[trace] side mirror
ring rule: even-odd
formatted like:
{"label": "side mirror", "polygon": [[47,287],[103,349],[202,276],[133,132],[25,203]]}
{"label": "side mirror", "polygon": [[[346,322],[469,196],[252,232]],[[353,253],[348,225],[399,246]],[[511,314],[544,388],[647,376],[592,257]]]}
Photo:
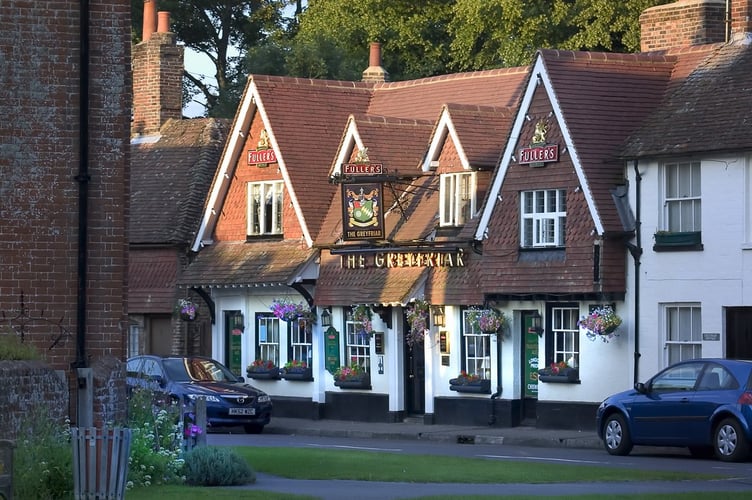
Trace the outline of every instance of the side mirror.
{"label": "side mirror", "polygon": [[638,392],[642,394],[644,394],[648,392],[647,388],[644,383],[640,382],[636,382],[634,386],[634,389]]}
{"label": "side mirror", "polygon": [[245,380],[243,376],[237,376],[238,382],[243,383],[245,383]]}

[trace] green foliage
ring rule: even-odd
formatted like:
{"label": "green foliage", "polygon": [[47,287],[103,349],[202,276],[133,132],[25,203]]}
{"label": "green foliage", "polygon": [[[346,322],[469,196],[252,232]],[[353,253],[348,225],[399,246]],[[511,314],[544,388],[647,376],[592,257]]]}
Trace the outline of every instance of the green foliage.
{"label": "green foliage", "polygon": [[182,444],[182,424],[178,423],[180,419],[180,407],[174,404],[155,401],[152,391],[135,389],[128,398],[128,423],[132,431],[132,438],[129,462],[128,487],[141,486],[148,486],[156,484],[173,484],[183,482],[180,473],[183,463],[181,456]]}
{"label": "green foliage", "polygon": [[25,419],[17,437],[13,463],[14,485],[14,497],[21,499],[62,499],[73,498],[74,485],[73,481],[72,448],[69,421],[56,422],[43,412],[30,415]]}
{"label": "green foliage", "polygon": [[32,345],[21,342],[20,337],[11,330],[7,329],[0,331],[0,361],[5,360],[21,361],[22,360],[36,360],[40,359],[40,354]]}
{"label": "green foliage", "polygon": [[253,470],[243,458],[231,449],[214,447],[197,447],[185,454],[184,474],[187,484],[201,486],[235,486],[255,483],[256,476]]}

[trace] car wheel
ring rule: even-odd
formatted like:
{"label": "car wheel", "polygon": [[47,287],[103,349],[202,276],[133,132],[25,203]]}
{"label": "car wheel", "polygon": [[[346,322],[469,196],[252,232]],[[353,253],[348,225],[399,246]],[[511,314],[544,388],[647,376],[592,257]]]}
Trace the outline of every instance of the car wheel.
{"label": "car wheel", "polygon": [[633,445],[630,435],[623,416],[618,413],[614,413],[606,417],[603,428],[603,440],[606,451],[612,455],[627,455],[631,452]]}
{"label": "car wheel", "polygon": [[748,442],[739,423],[734,418],[727,418],[720,422],[715,429],[713,437],[713,446],[715,455],[719,460],[727,462],[738,462],[746,459],[750,450]]}
{"label": "car wheel", "polygon": [[712,446],[690,446],[689,449],[690,455],[695,458],[701,458],[703,459],[712,458],[714,454],[714,450]]}
{"label": "car wheel", "polygon": [[246,433],[253,434],[261,434],[263,431],[264,425],[260,424],[248,424],[244,426]]}

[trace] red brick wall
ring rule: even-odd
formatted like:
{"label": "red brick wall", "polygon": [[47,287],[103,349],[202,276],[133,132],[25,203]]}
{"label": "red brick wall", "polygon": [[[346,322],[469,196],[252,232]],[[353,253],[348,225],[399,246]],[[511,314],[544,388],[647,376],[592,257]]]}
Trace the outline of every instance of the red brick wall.
{"label": "red brick wall", "polygon": [[[33,1],[4,0],[0,15],[0,52],[14,63],[5,65],[0,78],[5,98],[0,99],[0,172],[0,310],[9,318],[19,313],[21,293],[30,315],[55,319],[70,335],[63,344],[50,349],[51,337],[57,330],[41,320],[24,326],[27,340],[38,347],[51,367],[71,373],[71,363],[76,360],[79,240],[79,168],[81,155],[80,126],[80,2],[71,0]],[[131,108],[130,47],[130,3],[126,0],[92,0],[89,4],[89,109],[88,162],[87,265],[85,333],[86,365],[105,356],[124,357],[124,343],[127,327],[126,314],[127,228],[130,112]]]}
{"label": "red brick wall", "polygon": [[[640,15],[641,33],[641,51],[651,51],[717,42],[723,42],[725,38],[725,0],[680,0],[673,3],[654,7],[646,10]],[[731,0],[734,4],[748,3],[748,0]]]}

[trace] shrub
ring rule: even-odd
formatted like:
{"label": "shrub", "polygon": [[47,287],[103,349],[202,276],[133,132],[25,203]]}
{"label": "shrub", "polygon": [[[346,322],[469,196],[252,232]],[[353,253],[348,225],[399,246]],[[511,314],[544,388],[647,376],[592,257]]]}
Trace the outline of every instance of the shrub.
{"label": "shrub", "polygon": [[40,354],[32,345],[28,344],[22,343],[19,336],[11,330],[7,328],[0,331],[0,360],[22,361],[25,360],[36,360],[40,359]]}
{"label": "shrub", "polygon": [[229,448],[207,447],[197,447],[185,454],[184,474],[187,484],[199,486],[235,486],[256,483],[256,474],[247,462],[239,455]]}
{"label": "shrub", "polygon": [[13,470],[14,478],[14,496],[21,499],[62,499],[73,498],[73,481],[72,448],[69,421],[56,422],[42,411],[29,415],[19,431],[14,452]]}
{"label": "shrub", "polygon": [[129,460],[128,487],[141,486],[149,486],[153,484],[178,484],[182,482],[180,473],[183,463],[181,456],[183,440],[182,435],[182,425],[179,421],[180,409],[178,405],[156,401],[152,391],[135,389],[128,398],[128,423],[132,430],[132,440]]}

